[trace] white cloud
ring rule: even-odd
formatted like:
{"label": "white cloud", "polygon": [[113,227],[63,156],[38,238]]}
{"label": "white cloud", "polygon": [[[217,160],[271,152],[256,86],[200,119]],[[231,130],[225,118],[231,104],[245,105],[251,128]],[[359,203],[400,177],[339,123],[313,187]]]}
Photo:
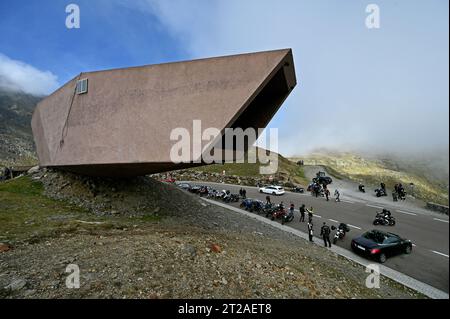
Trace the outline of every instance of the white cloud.
{"label": "white cloud", "polygon": [[13,91],[20,91],[34,95],[46,95],[52,92],[59,86],[56,75],[49,71],[43,71],[21,61],[14,60],[5,55],[0,52],[0,88]]}
{"label": "white cloud", "polygon": [[293,48],[298,85],[269,125],[279,128],[280,151],[287,155],[298,154],[324,147],[344,149],[375,150],[396,152],[409,151],[422,152],[429,149],[448,146],[448,33],[442,32],[439,24],[430,22],[445,20],[442,15],[440,20],[429,14],[430,26],[424,31],[419,26],[410,24],[416,15],[428,8],[426,4],[415,4],[414,10],[404,12],[408,5],[396,6],[385,4],[383,8],[392,22],[374,33],[365,27],[365,5],[356,3],[342,5],[341,1],[304,1],[294,0],[274,1],[252,0],[203,1],[187,0],[138,0],[139,6],[132,2],[136,9],[148,12],[159,19],[161,24],[185,47],[193,58],[286,48]]}

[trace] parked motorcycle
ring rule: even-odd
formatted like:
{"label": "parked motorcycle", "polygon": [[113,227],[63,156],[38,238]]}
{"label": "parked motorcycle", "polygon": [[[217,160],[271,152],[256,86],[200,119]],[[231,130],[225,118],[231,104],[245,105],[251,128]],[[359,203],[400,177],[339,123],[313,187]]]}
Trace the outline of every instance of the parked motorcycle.
{"label": "parked motorcycle", "polygon": [[246,210],[250,210],[252,206],[253,200],[254,199],[247,198],[245,199],[241,202],[240,207]]}
{"label": "parked motorcycle", "polygon": [[272,212],[271,220],[279,219],[286,215],[286,210],[283,206],[279,205],[275,208],[275,209],[273,213]]}
{"label": "parked motorcycle", "polygon": [[294,219],[294,215],[290,210],[289,212],[285,214],[281,217],[281,221],[283,225],[286,223],[290,222]]}
{"label": "parked motorcycle", "polygon": [[293,192],[300,193],[304,193],[304,189],[303,187],[299,187],[297,186],[293,188],[292,191]]}
{"label": "parked motorcycle", "polygon": [[387,194],[385,190],[380,188],[381,189],[376,189],[375,191],[376,197],[388,196],[387,195]]}
{"label": "parked motorcycle", "polygon": [[337,228],[334,226],[331,227],[332,230],[336,230],[336,232],[333,239],[333,244],[336,244],[339,239],[343,239],[344,238],[346,233],[350,231],[350,229],[347,224],[343,223],[340,223]]}

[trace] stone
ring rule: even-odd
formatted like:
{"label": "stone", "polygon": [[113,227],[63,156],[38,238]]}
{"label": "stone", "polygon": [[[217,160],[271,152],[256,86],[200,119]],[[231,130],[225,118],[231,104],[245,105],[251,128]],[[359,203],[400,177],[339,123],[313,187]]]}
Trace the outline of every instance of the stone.
{"label": "stone", "polygon": [[6,252],[12,249],[12,248],[13,247],[8,244],[4,243],[0,243],[0,253],[5,252]]}
{"label": "stone", "polygon": [[32,174],[38,173],[40,169],[40,167],[39,166],[35,166],[31,168],[26,172],[31,175]]}
{"label": "stone", "polygon": [[215,252],[216,253],[220,253],[222,250],[220,246],[216,244],[212,244],[210,247],[211,251]]}
{"label": "stone", "polygon": [[5,289],[13,291],[17,291],[20,290],[26,286],[27,282],[26,280],[22,279],[15,279],[17,280],[13,280],[9,285],[5,287]]}

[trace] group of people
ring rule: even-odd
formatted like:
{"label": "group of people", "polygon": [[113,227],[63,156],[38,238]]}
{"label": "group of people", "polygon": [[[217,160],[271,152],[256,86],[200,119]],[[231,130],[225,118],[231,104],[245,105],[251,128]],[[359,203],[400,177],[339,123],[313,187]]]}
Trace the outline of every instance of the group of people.
{"label": "group of people", "polygon": [[406,192],[402,184],[400,182],[399,184],[395,184],[394,189],[393,195],[393,199],[394,201],[398,201],[398,199],[403,200],[407,199],[406,198]]}
{"label": "group of people", "polygon": [[[314,229],[313,220],[314,213],[314,209],[312,206],[308,209],[305,204],[302,204],[300,208],[299,207],[300,217],[300,222],[305,222],[305,218],[307,213],[308,215],[308,221],[307,225],[309,240],[311,242],[313,242]],[[331,239],[330,241],[331,230],[329,226],[324,222],[321,228],[321,231],[320,236],[324,241],[325,247],[331,247]],[[293,204],[291,204],[291,207],[293,207]]]}
{"label": "group of people", "polygon": [[241,198],[246,199],[246,190],[243,188],[242,187],[239,191],[239,194]]}
{"label": "group of people", "polygon": [[[311,184],[310,189],[310,190],[315,197],[316,197],[322,196],[322,192],[324,197],[325,195],[326,200],[329,201],[331,194],[331,193],[326,184],[324,184],[322,185],[316,182],[315,182]],[[340,193],[338,189],[335,189],[334,196],[335,196],[335,200],[336,202],[340,202]]]}

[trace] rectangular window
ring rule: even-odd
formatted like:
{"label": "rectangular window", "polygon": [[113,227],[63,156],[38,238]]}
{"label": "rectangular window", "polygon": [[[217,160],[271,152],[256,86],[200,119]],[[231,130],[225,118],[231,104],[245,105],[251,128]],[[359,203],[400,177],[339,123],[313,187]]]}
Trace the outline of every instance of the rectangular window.
{"label": "rectangular window", "polygon": [[76,86],[76,93],[78,94],[82,94],[87,93],[88,89],[88,79],[80,79],[82,80],[78,80]]}

